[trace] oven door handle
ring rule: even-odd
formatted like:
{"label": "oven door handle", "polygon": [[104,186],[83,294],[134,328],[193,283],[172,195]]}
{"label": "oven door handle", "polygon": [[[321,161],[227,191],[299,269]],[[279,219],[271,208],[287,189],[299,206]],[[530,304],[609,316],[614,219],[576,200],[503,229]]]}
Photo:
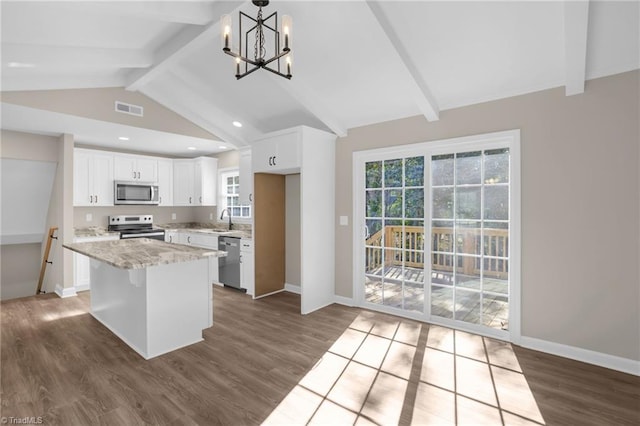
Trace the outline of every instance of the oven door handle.
{"label": "oven door handle", "polygon": [[142,233],[130,234],[121,234],[121,239],[136,238],[143,238],[155,236],[163,236],[165,235],[164,231],[159,231],[161,232]]}

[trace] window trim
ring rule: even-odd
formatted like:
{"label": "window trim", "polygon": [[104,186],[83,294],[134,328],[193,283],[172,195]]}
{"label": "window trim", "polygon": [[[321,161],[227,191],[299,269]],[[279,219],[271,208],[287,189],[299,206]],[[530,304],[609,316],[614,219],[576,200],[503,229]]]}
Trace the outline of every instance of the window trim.
{"label": "window trim", "polygon": [[[218,224],[228,224],[228,218],[225,216],[221,221],[220,214],[223,209],[227,208],[226,201],[226,183],[223,177],[230,174],[236,174],[239,178],[239,167],[230,167],[218,169],[218,182],[217,201],[217,211],[216,220]],[[250,216],[246,217],[236,216],[232,216],[232,223],[242,223],[251,224],[253,219],[250,209]],[[241,182],[239,182],[240,186]]]}
{"label": "window trim", "polygon": [[[472,324],[467,325],[454,321],[439,321],[437,317],[431,316],[426,313],[418,314],[403,313],[404,316],[422,321],[436,323],[462,330],[510,341],[518,345],[521,340],[521,218],[521,178],[520,129],[409,144],[353,152],[352,163],[352,202],[353,231],[352,239],[354,256],[352,264],[353,300],[354,306],[373,308],[365,302],[362,280],[364,276],[364,221],[365,208],[364,197],[357,196],[365,189],[364,174],[366,162],[388,159],[392,156],[405,157],[420,155],[428,156],[476,150],[506,147],[510,148],[510,184],[512,189],[510,197],[510,273],[509,328],[507,332],[493,331],[484,327],[476,327]],[[430,304],[430,287],[425,281],[425,304]],[[431,223],[431,208],[425,208],[425,223]],[[395,314],[399,312],[390,310],[383,306],[378,306],[376,310]],[[425,162],[425,176],[430,176],[430,162]],[[429,184],[429,192],[425,194],[425,201],[431,199],[431,190]],[[425,273],[430,272],[430,268],[425,268]]]}

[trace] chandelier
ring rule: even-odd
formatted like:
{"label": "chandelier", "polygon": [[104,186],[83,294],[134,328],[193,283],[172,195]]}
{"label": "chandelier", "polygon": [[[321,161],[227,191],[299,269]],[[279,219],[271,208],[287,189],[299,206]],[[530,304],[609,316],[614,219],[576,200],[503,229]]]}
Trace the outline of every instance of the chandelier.
{"label": "chandelier", "polygon": [[[260,9],[255,19],[240,11],[239,16],[239,47],[236,52],[232,47],[232,20],[230,15],[224,15],[221,20],[222,40],[222,48],[223,52],[235,58],[235,77],[240,79],[261,68],[285,78],[291,79],[291,38],[292,22],[291,17],[286,15],[282,16],[281,30],[278,32],[278,16],[276,12],[263,19],[262,8],[269,4],[269,0],[253,0],[252,3]],[[253,58],[249,58],[249,50],[250,40],[254,40],[253,51]],[[281,70],[281,60],[284,56],[286,70]],[[273,52],[273,56],[267,58],[267,51]],[[248,29],[243,32],[243,21]]]}

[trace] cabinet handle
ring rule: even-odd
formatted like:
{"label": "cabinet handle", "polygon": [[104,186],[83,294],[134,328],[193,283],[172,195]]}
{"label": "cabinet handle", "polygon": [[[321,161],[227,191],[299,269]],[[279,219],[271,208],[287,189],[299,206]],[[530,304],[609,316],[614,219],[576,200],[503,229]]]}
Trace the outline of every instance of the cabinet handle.
{"label": "cabinet handle", "polygon": [[187,238],[188,243],[191,243],[191,240],[189,235]]}
{"label": "cabinet handle", "polygon": [[192,197],[189,197],[189,204],[193,203],[192,202]]}
{"label": "cabinet handle", "polygon": [[276,166],[276,156],[271,156],[270,158],[269,156],[269,160],[268,162],[270,166]]}
{"label": "cabinet handle", "polygon": [[239,259],[239,263],[243,263],[242,260],[242,255],[240,255]]}
{"label": "cabinet handle", "polygon": [[252,202],[252,193],[250,193],[249,196],[249,201]]}
{"label": "cabinet handle", "polygon": [[162,204],[162,198],[163,197],[159,196],[159,204]]}
{"label": "cabinet handle", "polygon": [[169,242],[172,243],[172,236],[169,236]]}
{"label": "cabinet handle", "polygon": [[98,197],[99,196],[95,195],[95,203],[98,203]]}
{"label": "cabinet handle", "polygon": [[199,198],[199,202],[202,203],[202,198],[201,195]]}
{"label": "cabinet handle", "polygon": [[139,180],[141,176],[139,171],[138,173],[137,171],[138,178]]}
{"label": "cabinet handle", "polygon": [[133,179],[137,178],[136,177],[136,173],[137,172],[133,171]]}

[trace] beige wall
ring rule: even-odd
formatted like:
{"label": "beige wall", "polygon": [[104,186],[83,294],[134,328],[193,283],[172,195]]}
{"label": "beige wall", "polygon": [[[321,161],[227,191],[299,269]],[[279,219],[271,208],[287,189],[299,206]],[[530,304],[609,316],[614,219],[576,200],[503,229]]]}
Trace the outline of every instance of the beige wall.
{"label": "beige wall", "polygon": [[239,168],[239,151],[234,150],[232,151],[227,151],[219,154],[215,156],[218,160],[218,169],[233,168]]}
{"label": "beige wall", "polygon": [[[45,244],[30,244],[2,245],[0,255],[1,271],[0,282],[0,298],[5,299],[35,294]],[[5,158],[22,159],[26,160],[59,162],[59,155],[62,145],[58,138],[47,136],[1,130],[0,157]],[[53,291],[56,283],[63,283],[62,248],[54,239],[49,259],[55,263],[48,267],[44,278],[43,289],[47,291]],[[59,222],[58,208],[61,204],[61,199],[63,191],[63,168],[58,164],[47,217],[47,229],[51,226],[63,227]]]}
{"label": "beige wall", "polygon": [[[355,151],[513,129],[521,129],[522,215],[522,335],[640,361],[639,205],[640,182],[639,177],[639,71],[587,81],[585,94],[566,97],[564,87],[442,112],[439,121],[430,123],[420,116],[351,129],[347,137],[338,140],[336,148],[336,216],[352,214],[352,155]],[[336,295],[352,297],[352,225],[336,227]]]}
{"label": "beige wall", "polygon": [[300,286],[301,280],[301,224],[300,219],[301,207],[300,202],[301,196],[300,189],[300,174],[285,175],[285,178],[285,258],[285,282],[293,285]]}
{"label": "beige wall", "polygon": [[[127,91],[122,88],[96,88],[94,89],[78,89],[2,92],[1,97],[4,102],[104,121],[195,137],[218,140],[219,138],[144,95],[138,92]],[[115,100],[144,107],[144,117],[139,117],[132,115],[115,112]]]}

